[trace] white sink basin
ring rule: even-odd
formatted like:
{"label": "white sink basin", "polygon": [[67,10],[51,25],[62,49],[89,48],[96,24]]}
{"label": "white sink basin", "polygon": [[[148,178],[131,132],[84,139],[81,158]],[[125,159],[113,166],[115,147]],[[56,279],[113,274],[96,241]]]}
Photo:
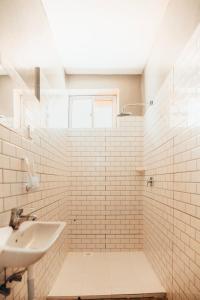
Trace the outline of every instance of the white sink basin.
{"label": "white sink basin", "polygon": [[21,224],[18,230],[14,231],[11,226],[0,228],[0,269],[7,267],[27,267],[32,264],[39,260],[49,249],[54,243],[57,239],[63,230],[65,226],[65,222],[46,222],[28,221]]}

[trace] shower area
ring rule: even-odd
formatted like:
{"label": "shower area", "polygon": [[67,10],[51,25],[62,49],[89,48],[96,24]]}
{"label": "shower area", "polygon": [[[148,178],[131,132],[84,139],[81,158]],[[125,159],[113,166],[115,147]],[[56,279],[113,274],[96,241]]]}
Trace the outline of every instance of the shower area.
{"label": "shower area", "polygon": [[[143,198],[145,181],[144,174],[143,154],[144,142],[144,116],[124,116],[117,119],[117,128],[103,129],[68,129],[65,133],[65,148],[69,174],[69,184],[66,199],[68,216],[67,229],[68,253],[57,279],[47,299],[105,299],[114,298],[122,299],[126,298],[133,299],[165,299],[165,291],[147,259],[143,251],[144,247],[144,233]],[[148,190],[152,189],[149,184]]]}

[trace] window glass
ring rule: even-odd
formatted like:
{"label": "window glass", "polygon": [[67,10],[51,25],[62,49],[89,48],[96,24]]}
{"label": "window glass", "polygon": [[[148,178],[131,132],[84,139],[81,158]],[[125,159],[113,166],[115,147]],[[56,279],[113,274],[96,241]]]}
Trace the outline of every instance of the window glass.
{"label": "window glass", "polygon": [[74,128],[113,128],[114,112],[115,112],[116,98],[115,96],[94,96],[79,95],[75,96],[70,96],[69,109],[69,127]]}
{"label": "window glass", "polygon": [[94,128],[112,128],[112,114],[113,116],[112,102],[113,101],[104,99],[106,100],[101,99],[103,100],[95,100],[94,103]]}

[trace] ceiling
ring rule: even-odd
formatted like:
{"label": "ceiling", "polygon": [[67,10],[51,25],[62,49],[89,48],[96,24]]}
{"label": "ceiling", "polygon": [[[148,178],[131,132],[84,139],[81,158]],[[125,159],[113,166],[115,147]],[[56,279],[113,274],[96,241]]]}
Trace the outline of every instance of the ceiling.
{"label": "ceiling", "polygon": [[45,11],[41,0],[35,0],[31,1],[23,0],[0,0],[0,75],[4,75],[5,73],[1,64],[4,65],[4,60],[8,61],[11,66],[16,69],[29,86],[30,81],[34,82],[34,69],[36,66],[40,66],[47,77],[50,83],[54,86],[63,88],[65,86],[64,73],[61,62],[59,58],[53,37]]}
{"label": "ceiling", "polygon": [[42,0],[54,37],[57,49],[67,74],[138,74],[142,73],[150,53],[159,28],[159,25],[163,16],[168,0],[70,0]]}

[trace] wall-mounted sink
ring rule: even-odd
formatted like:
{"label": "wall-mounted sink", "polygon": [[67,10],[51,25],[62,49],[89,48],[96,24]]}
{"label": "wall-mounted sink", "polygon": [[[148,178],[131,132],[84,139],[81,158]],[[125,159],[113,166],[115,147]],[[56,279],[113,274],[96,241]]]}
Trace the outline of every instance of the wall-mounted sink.
{"label": "wall-mounted sink", "polygon": [[49,249],[54,243],[57,239],[63,230],[65,226],[65,222],[46,222],[24,221],[20,226],[18,230],[13,230],[12,227],[7,226],[7,227],[0,228],[0,269],[7,267],[27,267],[31,265],[40,259]]}

